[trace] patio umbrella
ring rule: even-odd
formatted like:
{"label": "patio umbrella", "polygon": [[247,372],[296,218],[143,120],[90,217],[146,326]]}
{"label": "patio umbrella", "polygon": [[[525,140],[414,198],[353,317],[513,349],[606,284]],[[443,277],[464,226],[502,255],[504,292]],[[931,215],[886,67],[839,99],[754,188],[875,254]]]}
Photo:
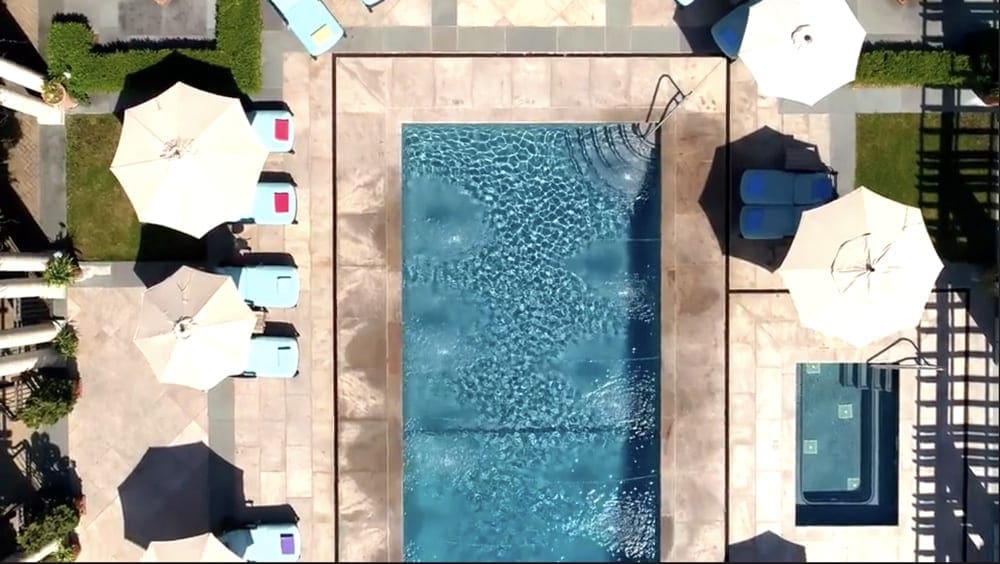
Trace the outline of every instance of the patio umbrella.
{"label": "patio umbrella", "polygon": [[268,152],[254,132],[238,99],[209,93],[178,82],[157,97],[126,110],[119,143],[111,168],[134,207],[140,222],[162,225],[199,238],[219,224],[239,219],[251,209],[256,186]]}
{"label": "patio umbrella", "polygon": [[231,277],[203,272],[184,266],[162,282],[146,290],[143,296],[138,325],[134,341],[161,382],[182,385],[202,390],[209,390],[226,377],[242,373],[246,369],[249,358],[251,335],[256,323],[256,317],[241,297]]}
{"label": "patio umbrella", "polygon": [[866,33],[845,0],[761,0],[746,7],[746,24],[738,54],[755,78],[760,95],[778,97],[812,105],[838,88],[854,80],[860,52]]}
{"label": "patio umbrella", "polygon": [[861,186],[849,194],[813,210],[805,211],[792,244],[779,272],[791,294],[802,325],[845,340],[858,347],[904,329],[912,328],[918,325],[930,293],[943,265],[934,248],[919,209],[896,202]]}
{"label": "patio umbrella", "polygon": [[243,562],[245,561],[228,549],[214,534],[208,533],[202,535],[171,541],[161,541],[151,542],[142,557],[140,562]]}

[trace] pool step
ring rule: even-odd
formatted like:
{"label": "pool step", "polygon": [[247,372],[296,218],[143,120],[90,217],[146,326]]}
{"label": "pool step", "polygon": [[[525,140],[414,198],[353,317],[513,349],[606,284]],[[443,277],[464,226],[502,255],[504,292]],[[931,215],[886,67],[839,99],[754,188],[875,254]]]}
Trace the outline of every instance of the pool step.
{"label": "pool step", "polygon": [[861,389],[871,389],[890,392],[893,391],[893,371],[876,368],[860,368],[862,369],[845,370],[841,370],[839,377],[840,385],[847,387],[853,387]]}

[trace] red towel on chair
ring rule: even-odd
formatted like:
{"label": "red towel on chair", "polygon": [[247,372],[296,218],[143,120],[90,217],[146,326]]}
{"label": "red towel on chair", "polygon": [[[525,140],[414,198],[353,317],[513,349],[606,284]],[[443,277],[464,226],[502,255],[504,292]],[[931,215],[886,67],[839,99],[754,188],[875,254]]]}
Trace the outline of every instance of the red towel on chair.
{"label": "red towel on chair", "polygon": [[276,119],[274,123],[274,134],[276,139],[280,141],[286,141],[289,139],[290,127],[289,119]]}
{"label": "red towel on chair", "polygon": [[275,212],[280,213],[286,213],[289,211],[290,201],[290,194],[285,192],[279,192],[274,194],[274,204]]}

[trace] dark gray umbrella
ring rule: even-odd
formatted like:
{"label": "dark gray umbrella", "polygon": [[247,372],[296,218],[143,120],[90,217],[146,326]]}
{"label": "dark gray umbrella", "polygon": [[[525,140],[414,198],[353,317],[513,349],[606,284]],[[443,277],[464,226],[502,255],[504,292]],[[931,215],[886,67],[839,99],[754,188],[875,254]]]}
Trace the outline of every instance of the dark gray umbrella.
{"label": "dark gray umbrella", "polygon": [[118,488],[123,511],[125,538],[145,549],[152,541],[167,541],[190,537],[213,531],[224,520],[238,514],[245,504],[243,489],[243,472],[225,460],[202,442],[174,446],[149,448],[132,472]]}

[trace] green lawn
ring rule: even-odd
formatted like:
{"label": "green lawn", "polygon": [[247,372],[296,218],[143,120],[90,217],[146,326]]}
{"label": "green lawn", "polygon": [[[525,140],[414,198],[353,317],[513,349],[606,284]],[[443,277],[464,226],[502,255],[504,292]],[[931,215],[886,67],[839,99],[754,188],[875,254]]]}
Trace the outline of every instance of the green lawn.
{"label": "green lawn", "polygon": [[66,161],[67,219],[69,233],[83,260],[104,261],[159,260],[199,260],[204,258],[205,248],[204,243],[177,232],[157,226],[140,224],[128,199],[109,168],[117,147],[121,126],[117,118],[112,115],[80,115],[67,117],[66,125],[67,147]]}
{"label": "green lawn", "polygon": [[989,264],[995,261],[995,223],[991,220],[987,206],[990,190],[994,189],[990,170],[996,168],[996,159],[990,157],[990,115],[986,113],[959,114],[866,114],[857,116],[857,158],[855,184],[863,185],[898,201],[921,208],[930,232],[940,254],[946,260]]}

